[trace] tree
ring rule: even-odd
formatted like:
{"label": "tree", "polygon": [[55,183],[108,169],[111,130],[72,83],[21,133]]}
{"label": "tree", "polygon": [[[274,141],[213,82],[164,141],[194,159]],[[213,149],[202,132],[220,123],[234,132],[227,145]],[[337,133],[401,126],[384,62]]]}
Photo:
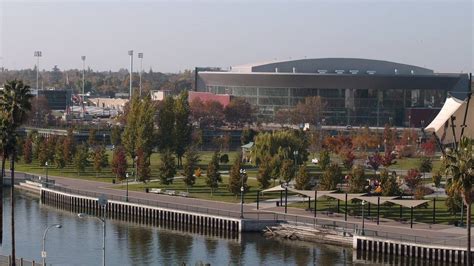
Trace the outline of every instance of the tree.
{"label": "tree", "polygon": [[461,207],[463,207],[463,200],[461,195],[457,192],[456,188],[453,184],[452,179],[448,179],[446,185],[446,191],[447,197],[445,203],[448,210],[450,214],[455,215],[459,212],[461,211]]}
{"label": "tree", "polygon": [[366,189],[367,182],[366,180],[364,167],[360,165],[357,165],[352,168],[349,181],[350,192],[353,193],[360,193],[365,191]]}
{"label": "tree", "polygon": [[89,163],[88,159],[89,157],[88,147],[85,145],[80,145],[77,149],[74,158],[74,164],[75,168],[77,171],[78,175],[84,172]]}
{"label": "tree", "polygon": [[154,133],[153,135],[154,127],[155,107],[152,102],[150,96],[147,96],[140,100],[139,105],[139,112],[137,116],[138,121],[136,130],[135,149],[136,154],[140,149],[144,154],[144,156],[148,158],[152,154],[153,143]]}
{"label": "tree", "polygon": [[305,164],[303,164],[299,166],[298,172],[295,179],[295,188],[301,190],[307,190],[311,188],[311,184],[310,183],[311,179],[308,172]]}
{"label": "tree", "polygon": [[219,161],[221,162],[219,163],[225,164],[229,162],[229,158],[228,154],[224,154],[222,156],[221,154]]}
{"label": "tree", "polygon": [[75,141],[73,132],[73,128],[68,128],[67,133],[67,137],[64,139],[63,144],[63,155],[66,162],[67,163],[71,163],[73,159],[73,155],[75,154]]}
{"label": "tree", "polygon": [[299,102],[295,107],[292,113],[292,124],[310,123],[312,125],[317,125],[321,120],[323,113],[326,108],[326,102],[319,96],[314,96],[310,97],[306,97],[304,102]]}
{"label": "tree", "polygon": [[407,174],[405,177],[405,182],[408,187],[413,191],[421,182],[421,176],[420,172],[416,169],[411,169],[409,170],[408,170]]}
{"label": "tree", "polygon": [[134,162],[137,148],[136,146],[137,142],[139,122],[140,108],[140,100],[137,94],[135,94],[131,101],[129,105],[130,110],[127,115],[125,128],[122,137],[122,144],[125,150],[130,157]]}
{"label": "tree", "polygon": [[94,169],[96,172],[96,174],[100,174],[102,171],[102,169],[108,166],[108,157],[106,153],[106,150],[104,146],[97,146],[94,148],[93,161],[93,165]]}
{"label": "tree", "polygon": [[241,137],[241,144],[243,145],[254,141],[254,138],[257,134],[258,133],[254,130],[250,128],[245,128],[242,130]]}
{"label": "tree", "polygon": [[464,204],[467,208],[466,218],[467,236],[467,265],[472,265],[471,250],[471,207],[474,194],[472,189],[474,180],[474,160],[472,144],[472,140],[464,136],[459,142],[457,149],[453,150],[448,150],[446,154],[446,173],[450,175],[452,189],[462,197]]}
{"label": "tree", "polygon": [[426,172],[430,172],[432,170],[433,166],[431,158],[425,157],[421,157],[423,158],[420,158],[418,166],[418,170],[423,173],[423,177],[424,176]]}
{"label": "tree", "polygon": [[25,164],[29,164],[32,163],[32,143],[31,136],[28,136],[25,141],[23,147],[23,160]]}
{"label": "tree", "polygon": [[396,157],[394,153],[390,150],[387,148],[384,153],[384,155],[385,156],[381,157],[381,163],[384,167],[388,167],[396,163],[396,161],[394,161]]}
{"label": "tree", "polygon": [[294,178],[295,174],[295,170],[293,160],[288,159],[284,159],[282,162],[281,168],[280,171],[280,178],[284,180],[284,181],[288,183],[289,182]]}
{"label": "tree", "polygon": [[278,153],[281,159],[288,159],[293,158],[294,152],[298,152],[296,158],[297,164],[301,164],[308,159],[307,142],[303,131],[296,130],[286,130],[284,131],[278,131],[270,133],[260,133],[255,138],[255,144],[252,151],[252,160],[258,165],[262,159],[264,159],[267,155],[272,157]]}
{"label": "tree", "polygon": [[378,170],[382,162],[382,158],[378,152],[375,152],[373,155],[368,157],[368,159],[367,163],[374,171],[375,173]]}
{"label": "tree", "polygon": [[162,101],[162,106],[159,110],[158,115],[158,122],[157,120],[158,129],[159,149],[162,151],[169,150],[173,150],[175,146],[175,122],[174,105],[175,105],[173,97],[167,97]]}
{"label": "tree", "polygon": [[182,166],[182,157],[190,143],[191,139],[192,129],[190,122],[190,107],[188,101],[188,94],[186,91],[182,91],[175,102],[174,110],[175,124],[174,134],[175,132],[175,151],[178,161],[178,166]]}
{"label": "tree", "polygon": [[320,153],[319,158],[320,156],[318,164],[321,170],[324,171],[327,169],[327,168],[331,163],[330,155],[328,151],[326,150],[322,150]]}
{"label": "tree", "polygon": [[207,186],[211,188],[211,195],[212,197],[214,191],[218,188],[219,182],[222,182],[221,173],[220,175],[219,168],[219,153],[215,151],[212,157],[212,158],[207,167],[206,174],[206,182]]}
{"label": "tree", "polygon": [[338,184],[342,182],[342,172],[340,167],[336,164],[331,164],[323,173],[319,186],[319,189],[324,190],[334,190],[336,189]]}
{"label": "tree", "polygon": [[140,148],[137,152],[137,170],[138,180],[145,183],[149,180],[150,180],[151,174],[150,163],[149,156],[141,149]]}
{"label": "tree", "polygon": [[247,178],[247,174],[241,173],[242,167],[241,163],[242,159],[241,155],[240,155],[235,158],[230,170],[229,175],[229,181],[228,188],[229,192],[230,192],[236,196],[240,193],[240,190],[243,185],[244,191],[248,191]]}
{"label": "tree", "polygon": [[167,185],[173,183],[173,180],[176,173],[176,168],[175,159],[173,155],[170,150],[166,150],[161,154],[161,158],[159,168],[159,173],[158,173],[160,180],[162,184]]}
{"label": "tree", "polygon": [[122,146],[116,146],[114,150],[112,161],[112,173],[114,173],[116,178],[121,181],[121,180],[125,179],[127,170],[127,161],[125,152]]}
{"label": "tree", "polygon": [[117,146],[121,144],[122,131],[119,125],[114,125],[111,130],[110,136],[111,144],[115,146]]}
{"label": "tree", "polygon": [[228,123],[233,124],[239,126],[245,123],[251,123],[252,121],[253,109],[251,105],[243,98],[239,97],[236,97],[231,99],[230,103],[225,107],[224,111],[225,119]]}
{"label": "tree", "polygon": [[[14,195],[15,178],[16,142],[16,129],[22,125],[26,120],[27,114],[31,109],[30,99],[34,96],[30,92],[30,87],[17,80],[5,82],[4,89],[0,91],[0,115],[1,119],[0,127],[4,136],[2,136],[2,148],[4,149],[2,161],[2,173],[0,187],[0,197],[2,197],[0,204],[3,205],[3,177],[6,155],[10,156],[11,184],[11,236],[12,260],[16,262],[15,243],[15,239],[14,204],[15,200]],[[3,206],[1,217],[2,222],[1,226],[3,226]]]}
{"label": "tree", "polygon": [[89,131],[88,142],[87,142],[90,147],[92,147],[96,145],[96,141],[97,129],[93,128],[90,128]]}
{"label": "tree", "polygon": [[436,150],[436,140],[434,136],[429,139],[429,140],[424,143],[421,144],[422,150],[423,148],[424,155],[429,157],[434,155]]}
{"label": "tree", "polygon": [[59,141],[57,141],[56,144],[54,156],[54,162],[56,166],[56,168],[61,169],[62,169],[66,166],[66,162],[64,157],[63,148],[63,141],[61,140]]}
{"label": "tree", "polygon": [[397,196],[400,194],[400,190],[396,179],[396,172],[389,173],[387,169],[382,169],[380,175],[381,179],[380,182],[382,190],[382,196]]}
{"label": "tree", "polygon": [[270,165],[271,171],[271,176],[273,180],[273,185],[275,185],[275,183],[276,179],[280,177],[280,171],[282,163],[282,160],[278,154],[271,157]]}
{"label": "tree", "polygon": [[199,156],[195,149],[192,147],[188,147],[187,151],[184,153],[183,172],[183,176],[184,176],[183,180],[187,187],[188,192],[189,191],[189,187],[193,186],[195,184],[196,178],[195,173],[198,167],[199,160],[200,162]]}
{"label": "tree", "polygon": [[440,187],[441,183],[442,176],[440,171],[435,171],[437,172],[432,173],[432,180],[435,187],[438,188]]}
{"label": "tree", "polygon": [[270,183],[270,179],[272,178],[271,172],[272,174],[272,167],[271,163],[272,157],[268,157],[263,160],[262,161],[259,166],[258,169],[257,181],[259,182],[260,186],[261,189],[265,189],[269,187]]}
{"label": "tree", "polygon": [[350,170],[353,166],[355,158],[355,156],[353,152],[352,148],[346,148],[341,152],[342,154],[342,159],[344,167],[348,170]]}

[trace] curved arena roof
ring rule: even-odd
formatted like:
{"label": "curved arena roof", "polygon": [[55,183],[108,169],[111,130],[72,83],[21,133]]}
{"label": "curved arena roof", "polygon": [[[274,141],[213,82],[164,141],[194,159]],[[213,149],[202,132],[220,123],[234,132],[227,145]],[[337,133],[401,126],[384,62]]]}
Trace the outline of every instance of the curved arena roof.
{"label": "curved arena roof", "polygon": [[328,73],[345,74],[387,74],[391,75],[396,74],[402,74],[431,75],[435,72],[433,70],[416,66],[381,60],[377,60],[356,58],[321,58],[317,59],[305,59],[281,61],[277,61],[262,63],[241,65],[232,67],[231,72],[251,73],[260,72],[267,73],[271,72],[292,73],[317,73],[324,74]]}

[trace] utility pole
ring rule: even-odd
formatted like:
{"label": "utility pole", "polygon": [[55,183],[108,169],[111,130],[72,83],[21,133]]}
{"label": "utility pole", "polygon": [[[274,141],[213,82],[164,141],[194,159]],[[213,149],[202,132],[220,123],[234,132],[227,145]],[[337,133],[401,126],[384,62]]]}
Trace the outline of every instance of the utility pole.
{"label": "utility pole", "polygon": [[81,60],[83,61],[82,85],[82,92],[81,103],[82,111],[81,109],[82,118],[84,118],[84,107],[85,85],[85,64],[86,56],[81,56]]}
{"label": "utility pole", "polygon": [[142,94],[142,67],[143,57],[143,53],[138,53],[138,57],[140,60],[140,65],[139,82],[139,95],[141,98]]}

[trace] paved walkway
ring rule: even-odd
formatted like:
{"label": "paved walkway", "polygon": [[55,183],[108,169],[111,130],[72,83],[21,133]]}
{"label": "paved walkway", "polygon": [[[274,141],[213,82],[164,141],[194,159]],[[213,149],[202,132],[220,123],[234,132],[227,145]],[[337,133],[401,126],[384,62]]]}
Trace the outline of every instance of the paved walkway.
{"label": "paved walkway", "polygon": [[[409,222],[403,223],[397,221],[380,218],[380,225],[376,225],[376,220],[365,219],[364,223],[367,235],[376,235],[389,238],[410,240],[417,242],[460,246],[464,246],[466,239],[465,233],[467,229],[451,226],[453,225],[414,223],[411,230]],[[288,207],[288,213],[284,214],[284,207],[276,207],[276,199],[260,202],[260,209],[256,210],[256,203],[244,204],[244,217],[254,219],[271,219],[286,220],[290,222],[310,225],[315,223],[319,224],[334,225],[340,227],[345,227],[352,231],[355,228],[362,229],[362,221],[361,217],[348,216],[348,220],[344,222],[344,214],[323,212],[318,211],[316,219],[314,217],[314,212],[298,208],[294,208]],[[238,217],[240,213],[240,203],[229,203],[200,199],[149,193],[134,191],[129,191],[129,197],[136,199],[153,201],[164,207],[168,205],[178,204],[184,206],[201,211],[207,208],[211,209],[218,210],[224,215],[228,214],[233,217]],[[100,182],[76,179],[51,176],[51,178],[55,180],[56,184],[67,188],[107,195],[110,197],[125,197],[125,190],[118,190],[111,184]],[[288,202],[298,201],[298,197],[289,197]]]}

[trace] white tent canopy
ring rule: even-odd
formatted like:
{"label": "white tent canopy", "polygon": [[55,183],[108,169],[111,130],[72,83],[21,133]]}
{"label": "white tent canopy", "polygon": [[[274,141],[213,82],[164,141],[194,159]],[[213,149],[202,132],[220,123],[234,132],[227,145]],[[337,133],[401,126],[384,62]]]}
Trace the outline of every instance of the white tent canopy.
{"label": "white tent canopy", "polygon": [[277,186],[263,190],[262,193],[269,192],[276,192],[283,191],[286,189],[281,186],[282,185],[277,185]]}
{"label": "white tent canopy", "polygon": [[[449,97],[436,117],[434,119],[425,129],[426,131],[435,133],[442,143],[445,144],[453,143],[455,140],[459,140],[462,129],[462,125],[466,120],[466,125],[463,136],[474,138],[474,100],[468,101],[469,97],[464,100],[457,99],[453,97]],[[451,117],[455,118],[454,122],[451,121]],[[455,135],[453,135],[453,125],[454,127]],[[466,108],[468,109],[466,114]]]}
{"label": "white tent canopy", "polygon": [[325,196],[328,194],[335,192],[335,190],[325,191],[319,191],[315,192],[314,190],[300,190],[289,188],[288,190],[298,194],[303,195],[307,197],[314,198],[316,194],[317,199],[318,198]]}

